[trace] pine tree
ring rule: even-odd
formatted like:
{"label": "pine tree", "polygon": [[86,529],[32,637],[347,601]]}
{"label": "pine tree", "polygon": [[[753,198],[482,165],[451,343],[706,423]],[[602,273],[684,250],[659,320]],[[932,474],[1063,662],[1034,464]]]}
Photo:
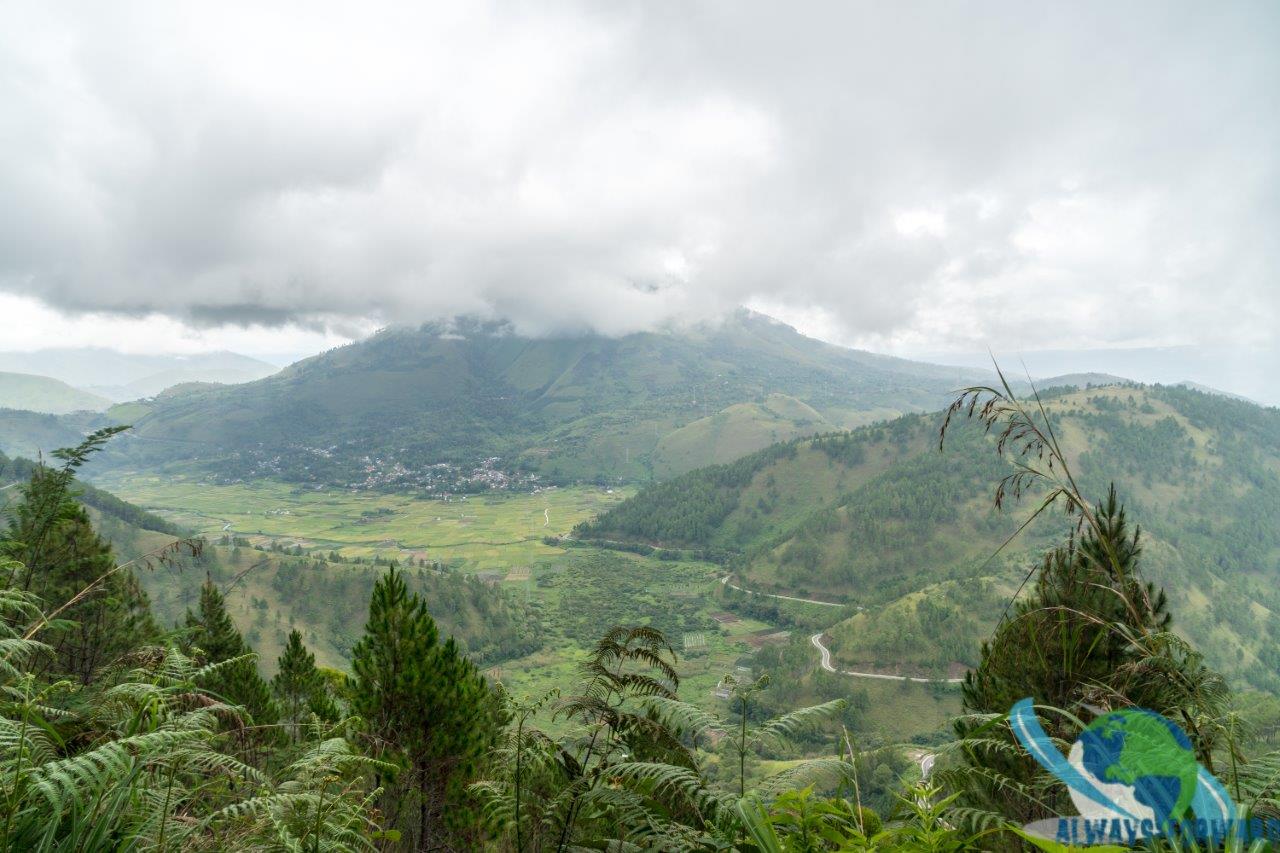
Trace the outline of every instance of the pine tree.
{"label": "pine tree", "polygon": [[[991,731],[986,715],[1007,713],[1016,701],[1030,696],[1038,707],[1062,709],[1071,714],[1040,712],[1041,724],[1050,736],[1069,743],[1079,734],[1075,719],[1087,719],[1099,709],[1138,706],[1175,716],[1186,709],[1187,692],[1178,686],[1195,682],[1213,687],[1215,676],[1202,668],[1195,654],[1173,658],[1165,652],[1171,618],[1164,593],[1140,578],[1140,533],[1131,530],[1113,489],[1094,511],[1098,529],[1087,529],[1082,540],[1052,550],[1039,567],[1033,594],[1020,601],[981,650],[979,667],[967,674],[962,690],[963,708],[972,715],[959,718],[955,729],[966,745],[966,760],[973,773],[958,773],[965,789],[964,804],[999,811],[1016,822],[1027,822],[1071,809],[1061,786],[1043,787],[1043,775],[1034,761],[1018,749],[1009,749],[1014,737],[1007,727]],[[1196,716],[1211,716],[1212,707],[1204,703],[1195,708]],[[1189,719],[1185,728],[1199,741]],[[1152,660],[1161,668],[1158,675],[1151,670]],[[1018,793],[1033,791],[1034,797]]]}
{"label": "pine tree", "polygon": [[294,738],[299,739],[301,726],[312,713],[322,720],[331,721],[337,719],[337,710],[322,675],[315,665],[315,657],[304,645],[299,631],[291,630],[285,649],[278,660],[278,673],[270,683],[281,710],[283,720],[291,725],[291,731]]}
{"label": "pine tree", "polygon": [[146,595],[129,569],[118,570],[112,547],[95,532],[88,514],[72,493],[74,471],[110,436],[99,432],[77,447],[54,454],[66,463],[58,469],[39,464],[22,490],[22,500],[11,510],[8,528],[0,542],[0,555],[19,561],[24,567],[12,583],[52,606],[60,605],[83,593],[82,598],[58,614],[59,623],[44,630],[40,638],[52,648],[37,668],[45,674],[71,678],[87,685],[100,667],[132,649],[159,636]]}
{"label": "pine tree", "polygon": [[[1104,694],[1118,686],[1117,679],[1134,652],[1131,636],[1167,630],[1171,621],[1164,592],[1141,580],[1139,566],[1141,551],[1139,531],[1130,532],[1125,512],[1113,489],[1095,511],[1101,532],[1087,530],[1081,542],[1059,547],[1046,556],[1038,571],[1033,595],[1018,602],[1010,617],[1000,624],[993,639],[982,646],[979,666],[969,674],[962,689],[965,709],[981,713],[1003,713],[1020,698],[1032,696],[1037,703],[1068,709],[1085,702],[1106,703],[1115,699]],[[1127,697],[1141,704],[1146,696]]]}
{"label": "pine tree", "polygon": [[[211,579],[207,579],[202,588],[198,612],[188,611],[186,621],[191,643],[198,649],[205,663],[219,663],[253,653],[226,610],[224,598]],[[268,726],[279,722],[279,712],[267,683],[259,674],[254,658],[246,658],[216,671],[208,676],[204,685],[207,689],[231,703],[243,706],[254,726]]]}
{"label": "pine tree", "polygon": [[499,704],[488,685],[451,638],[441,644],[436,626],[420,596],[410,595],[401,574],[393,566],[374,587],[365,635],[354,647],[350,688],[352,710],[364,720],[376,754],[404,765],[405,772],[389,784],[385,808],[394,825],[402,826],[419,850],[447,847],[451,833],[455,839],[467,828],[466,787],[484,754],[496,739],[500,726]]}

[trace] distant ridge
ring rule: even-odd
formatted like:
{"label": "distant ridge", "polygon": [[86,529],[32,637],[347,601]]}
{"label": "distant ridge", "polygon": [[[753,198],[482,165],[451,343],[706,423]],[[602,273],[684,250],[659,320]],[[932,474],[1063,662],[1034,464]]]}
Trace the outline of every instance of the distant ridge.
{"label": "distant ridge", "polygon": [[1066,374],[1044,378],[1038,378],[1034,380],[1036,388],[1068,387],[1085,388],[1092,386],[1100,387],[1118,385],[1137,384],[1132,380],[1111,374],[1095,372],[1083,372]]}
{"label": "distant ridge", "polygon": [[1213,395],[1224,397],[1257,405],[1263,405],[1248,397],[1190,381],[1177,382],[1177,387],[1181,387]]}
{"label": "distant ridge", "polygon": [[275,373],[278,367],[251,357],[224,351],[186,355],[129,354],[106,348],[55,348],[31,352],[0,352],[0,370],[35,374],[51,377],[76,387],[86,389],[113,402],[118,402],[152,396],[171,386],[186,382],[207,381],[227,384],[255,380]]}
{"label": "distant ridge", "polygon": [[71,386],[64,382],[47,376],[22,373],[0,372],[0,408],[24,410],[47,414],[65,414],[78,411],[104,411],[112,402],[104,397]]}

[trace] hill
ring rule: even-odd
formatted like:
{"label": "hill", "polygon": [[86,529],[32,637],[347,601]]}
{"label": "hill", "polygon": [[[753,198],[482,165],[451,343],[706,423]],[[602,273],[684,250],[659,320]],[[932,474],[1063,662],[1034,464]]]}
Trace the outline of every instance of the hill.
{"label": "hill", "polygon": [[152,401],[136,420],[127,463],[148,466],[193,459],[229,477],[282,476],[306,482],[434,487],[433,466],[448,463],[466,467],[496,456],[506,472],[526,472],[559,481],[602,478],[645,480],[715,458],[749,451],[796,432],[845,428],[877,418],[935,408],[975,373],[879,356],[825,344],[760,315],[741,312],[719,323],[675,331],[643,333],[621,337],[523,338],[504,325],[470,321],[386,330],[367,340],[299,362],[269,378],[239,386],[204,390]]}
{"label": "hill", "polygon": [[21,373],[0,372],[0,408],[23,410],[49,414],[64,414],[79,411],[103,411],[110,406],[111,401],[95,394],[78,389],[51,377]]}
{"label": "hill", "polygon": [[254,358],[230,352],[217,352],[186,355],[134,354],[103,348],[54,348],[33,352],[0,352],[0,370],[34,374],[51,377],[117,402],[152,396],[173,385],[197,381],[224,383],[246,382],[270,375],[278,370],[275,366]]}
{"label": "hill", "polygon": [[[915,415],[841,434],[780,444],[727,465],[708,467],[650,487],[574,533],[582,538],[712,550],[730,564],[739,585],[751,590],[838,602],[860,610],[826,631],[837,661],[863,669],[902,670],[939,676],[975,661],[976,650],[1041,549],[1064,538],[1069,523],[1059,517],[1041,518],[1000,559],[988,559],[1034,506],[1031,502],[997,512],[990,501],[996,481],[1010,470],[981,431],[966,423],[938,452],[939,415]],[[1144,533],[1146,574],[1169,592],[1180,630],[1195,639],[1221,669],[1258,686],[1280,690],[1274,641],[1280,634],[1280,412],[1183,388],[1129,385],[1057,392],[1046,404],[1087,494],[1101,497],[1112,480]]]}
{"label": "hill", "polygon": [[105,416],[96,413],[78,412],[61,415],[45,414],[22,410],[0,409],[0,453],[31,458],[36,458],[58,448],[77,445],[89,431],[107,424]]}

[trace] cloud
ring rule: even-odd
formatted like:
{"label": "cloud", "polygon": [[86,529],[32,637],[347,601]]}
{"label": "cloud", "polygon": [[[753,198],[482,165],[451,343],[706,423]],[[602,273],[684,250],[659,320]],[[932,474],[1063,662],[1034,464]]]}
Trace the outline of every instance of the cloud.
{"label": "cloud", "polygon": [[889,349],[979,348],[994,339],[1050,346],[1265,342],[1280,319],[1277,169],[1280,12],[1270,3],[983,4],[707,3],[684,4],[163,4],[30,5],[12,12],[0,38],[0,138],[7,140],[0,168],[0,288],[72,313],[170,317],[189,327],[275,325],[319,329],[474,313],[509,319],[527,333],[593,329],[614,335],[751,304],[810,321],[829,338]]}

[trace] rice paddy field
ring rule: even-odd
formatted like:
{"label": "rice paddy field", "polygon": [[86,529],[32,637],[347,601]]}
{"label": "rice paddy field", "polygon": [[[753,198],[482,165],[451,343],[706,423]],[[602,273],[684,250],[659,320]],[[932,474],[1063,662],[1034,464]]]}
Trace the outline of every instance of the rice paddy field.
{"label": "rice paddy field", "polygon": [[98,481],[109,491],[211,539],[231,534],[258,544],[335,551],[347,558],[376,556],[447,563],[469,571],[508,570],[560,552],[542,542],[545,537],[566,535],[576,524],[627,498],[631,490],[590,487],[549,488],[535,493],[496,492],[442,500],[362,491],[304,489],[270,480],[230,485],[151,475],[117,474]]}

